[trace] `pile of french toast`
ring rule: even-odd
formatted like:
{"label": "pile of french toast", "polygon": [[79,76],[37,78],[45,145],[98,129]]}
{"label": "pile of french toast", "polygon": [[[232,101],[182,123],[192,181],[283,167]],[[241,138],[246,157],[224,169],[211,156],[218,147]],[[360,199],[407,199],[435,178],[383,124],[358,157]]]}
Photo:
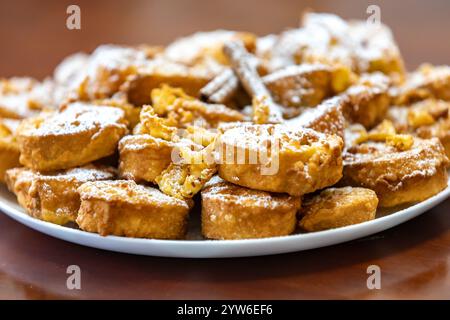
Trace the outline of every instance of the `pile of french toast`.
{"label": "pile of french toast", "polygon": [[[388,27],[363,21],[346,21],[332,14],[306,13],[299,28],[261,37],[251,33],[220,30],[198,33],[179,39],[165,47],[146,45],[134,46],[101,45],[91,54],[78,53],[68,57],[58,65],[51,77],[42,81],[29,78],[2,79],[0,85],[0,180],[15,194],[20,205],[34,218],[61,225],[75,226],[87,232],[128,237],[162,239],[184,239],[189,219],[201,219],[201,232],[205,239],[244,239],[283,236],[298,232],[314,232],[356,224],[375,219],[377,208],[414,204],[435,195],[447,187],[450,149],[450,67],[425,64],[412,72],[406,72],[400,52]],[[201,210],[201,217],[192,215],[192,210]]]}

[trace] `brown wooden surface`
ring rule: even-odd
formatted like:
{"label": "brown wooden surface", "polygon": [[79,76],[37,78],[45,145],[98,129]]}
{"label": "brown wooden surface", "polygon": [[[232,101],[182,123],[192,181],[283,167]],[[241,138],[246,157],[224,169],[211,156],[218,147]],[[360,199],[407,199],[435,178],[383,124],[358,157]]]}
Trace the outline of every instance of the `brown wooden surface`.
{"label": "brown wooden surface", "polygon": [[[166,259],[125,255],[87,248],[57,240],[29,229],[0,214],[0,298],[179,298],[286,298],[450,298],[450,199],[446,202],[414,220],[370,238],[318,250],[277,256],[235,259],[198,260]],[[442,0],[418,1],[302,1],[288,0],[269,1],[263,0],[183,1],[37,1],[9,0],[0,2],[0,76],[29,75],[42,78],[51,73],[54,67],[65,55],[78,50],[92,50],[100,43],[152,43],[165,44],[177,36],[200,30],[220,28],[242,29],[262,34],[296,26],[302,9],[308,7],[321,11],[335,12],[345,17],[363,18],[368,4],[380,4],[382,11],[382,20],[392,26],[408,66],[412,68],[425,61],[450,64],[450,45],[448,41],[450,2]],[[79,4],[82,11],[82,31],[70,31],[65,28],[66,6],[74,3]],[[66,287],[66,267],[73,263],[82,268],[82,290],[69,291]],[[369,291],[366,286],[367,267],[373,264],[380,265],[382,272],[382,290]]]}

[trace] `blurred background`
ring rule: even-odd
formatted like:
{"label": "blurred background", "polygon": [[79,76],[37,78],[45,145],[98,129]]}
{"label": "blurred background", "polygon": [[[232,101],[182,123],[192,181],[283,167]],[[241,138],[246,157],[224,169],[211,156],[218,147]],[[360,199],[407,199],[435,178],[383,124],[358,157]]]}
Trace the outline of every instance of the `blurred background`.
{"label": "blurred background", "polygon": [[[250,31],[262,35],[279,32],[285,29],[298,26],[302,10],[309,8],[319,12],[332,12],[347,18],[366,19],[368,4],[380,5],[382,22],[391,27],[405,59],[408,68],[411,69],[426,61],[437,64],[450,64],[450,46],[448,34],[450,27],[450,0],[403,0],[399,1],[331,0],[138,0],[2,0],[0,4],[0,77],[19,76],[31,76],[42,78],[50,74],[55,66],[68,54],[78,51],[91,51],[101,43],[134,44],[147,43],[164,45],[178,37],[198,31],[213,30],[219,28]],[[81,7],[81,30],[70,30],[66,28],[67,6],[75,4]]]}

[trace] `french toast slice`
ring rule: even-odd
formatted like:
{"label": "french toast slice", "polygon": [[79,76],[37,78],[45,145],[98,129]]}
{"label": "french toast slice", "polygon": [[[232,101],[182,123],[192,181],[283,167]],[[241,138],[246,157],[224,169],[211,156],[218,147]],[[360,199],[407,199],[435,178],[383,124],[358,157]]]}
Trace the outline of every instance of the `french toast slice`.
{"label": "french toast slice", "polygon": [[201,193],[202,201],[202,233],[206,238],[213,239],[243,239],[271,237],[289,235],[295,230],[296,224],[296,215],[301,203],[300,197],[293,197],[286,194],[275,194],[263,191],[254,190],[243,187],[227,182],[216,176],[207,183]]}
{"label": "french toast slice", "polygon": [[144,181],[155,183],[155,179],[169,166],[172,161],[172,152],[175,146],[173,142],[154,137],[148,134],[143,134],[141,135],[132,135],[126,136],[120,140],[119,144],[120,162],[119,169],[121,177],[139,182]]}
{"label": "french toast slice", "polygon": [[329,188],[322,191],[319,194],[305,197],[300,213],[301,217],[299,225],[302,229],[309,232],[313,232],[337,228],[360,223],[367,221],[374,220],[378,203],[378,199],[375,192],[369,189],[348,187],[341,188]]}
{"label": "french toast slice", "polygon": [[198,97],[201,89],[221,71],[224,67],[213,67],[206,65],[199,65],[189,66],[174,62],[161,57],[152,60],[148,63],[138,68],[135,74],[128,79],[123,88],[127,95],[129,102],[137,106],[141,106],[147,104],[152,104],[150,93],[153,89],[157,89],[163,85],[167,85],[173,87],[182,88],[189,96]]}
{"label": "french toast slice", "polygon": [[358,82],[351,86],[344,92],[340,95],[347,99],[347,103],[344,109],[344,114],[347,120],[352,123],[359,123],[363,125],[369,130],[381,122],[385,117],[390,104],[389,87],[390,81],[388,77],[380,73],[362,75]]}
{"label": "french toast slice", "polygon": [[116,151],[118,140],[128,132],[124,113],[121,109],[110,107],[98,107],[84,103],[77,102],[68,105],[60,111],[24,120],[18,129],[17,136],[21,154],[20,161],[23,165],[38,171],[48,171],[64,169],[83,165],[110,155]]}
{"label": "french toast slice", "polygon": [[139,238],[170,239],[181,239],[185,236],[188,214],[191,206],[190,202],[168,196],[164,194],[157,189],[136,184],[135,181],[124,180],[104,181],[88,182],[77,188],[81,198],[81,206],[76,221],[81,229],[90,232],[98,233],[103,236],[112,235]]}
{"label": "french toast slice", "polygon": [[342,156],[343,142],[341,138],[335,135],[326,135],[307,128],[293,128],[281,125],[245,125],[225,131],[218,139],[219,165],[219,176],[225,180],[252,189],[272,192],[287,193],[294,196],[299,196],[334,184],[342,177]]}
{"label": "french toast slice", "polygon": [[80,199],[77,189],[84,183],[90,181],[114,179],[116,173],[114,168],[89,165],[87,166],[45,174],[33,171],[26,168],[16,168],[8,170],[6,174],[6,180],[9,190],[16,194],[19,204],[26,210],[29,215],[38,219],[57,224],[64,225],[70,222],[75,222],[80,205]]}
{"label": "french toast slice", "polygon": [[[138,69],[148,64],[149,61],[144,50],[140,50],[132,47],[112,45],[100,45],[92,54],[86,58],[81,58],[80,66],[80,70],[74,73],[67,81],[69,87],[74,94],[75,100],[89,101],[99,99],[105,99],[109,98],[121,90],[121,88],[130,78],[138,73]],[[71,65],[67,62],[65,68],[70,70]]]}
{"label": "french toast slice", "polygon": [[275,101],[287,108],[314,107],[321,103],[324,99],[344,91],[352,83],[352,76],[350,70],[344,67],[332,66],[318,63],[316,64],[305,64],[289,66],[267,75],[263,78],[264,83],[271,93]]}
{"label": "french toast slice", "polygon": [[[414,138],[410,136],[408,140],[412,140],[412,145],[404,147],[403,135],[396,135],[386,141],[369,141],[349,147],[344,156],[344,165],[343,178],[339,184],[343,185],[368,188],[375,191],[379,199],[379,206],[384,207],[391,207],[402,204],[422,201],[438,193],[447,187],[448,181],[448,175],[447,170],[449,161],[445,153],[445,149],[437,138],[427,139]],[[397,137],[400,148],[395,145]]]}

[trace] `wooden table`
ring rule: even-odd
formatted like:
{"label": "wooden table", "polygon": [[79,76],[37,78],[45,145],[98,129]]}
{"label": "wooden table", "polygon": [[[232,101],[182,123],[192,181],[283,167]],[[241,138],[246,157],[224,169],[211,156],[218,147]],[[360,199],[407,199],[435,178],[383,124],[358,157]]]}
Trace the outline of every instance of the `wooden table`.
{"label": "wooden table", "polygon": [[[54,239],[29,229],[4,216],[0,215],[0,298],[100,298],[123,299],[255,299],[352,298],[358,299],[379,298],[450,298],[450,199],[426,214],[395,228],[368,238],[336,246],[304,252],[266,257],[204,260],[156,258],[127,255],[92,249]],[[78,265],[81,269],[81,290],[68,290],[66,286],[66,270],[69,265]],[[371,265],[378,265],[381,269],[381,290],[368,290],[366,283],[368,277],[367,268]]]}
{"label": "wooden table", "polygon": [[[120,254],[87,248],[57,240],[29,229],[0,214],[0,298],[161,298],[193,299],[198,298],[265,298],[269,299],[326,298],[450,298],[450,199],[429,212],[405,224],[369,238],[318,250],[268,257],[212,260],[190,260],[143,257]],[[202,29],[226,28],[247,30],[262,34],[296,26],[301,9],[308,7],[321,11],[335,12],[347,17],[363,18],[369,1],[305,1],[302,5],[294,0],[269,1],[249,0],[239,1],[239,7],[232,1],[121,1],[76,1],[82,9],[82,31],[70,31],[65,28],[66,8],[73,1],[3,1],[0,5],[0,38],[2,42],[0,76],[30,75],[42,78],[50,73],[53,68],[65,55],[78,50],[91,50],[101,43],[167,43],[176,36]],[[377,1],[382,10],[382,20],[392,27],[410,69],[425,61],[450,64],[450,45],[444,39],[448,38],[450,3],[445,1],[412,1]],[[66,288],[67,266],[76,264],[82,268],[82,290],[71,290]],[[366,285],[367,269],[371,264],[381,267],[381,290],[369,290]]]}

